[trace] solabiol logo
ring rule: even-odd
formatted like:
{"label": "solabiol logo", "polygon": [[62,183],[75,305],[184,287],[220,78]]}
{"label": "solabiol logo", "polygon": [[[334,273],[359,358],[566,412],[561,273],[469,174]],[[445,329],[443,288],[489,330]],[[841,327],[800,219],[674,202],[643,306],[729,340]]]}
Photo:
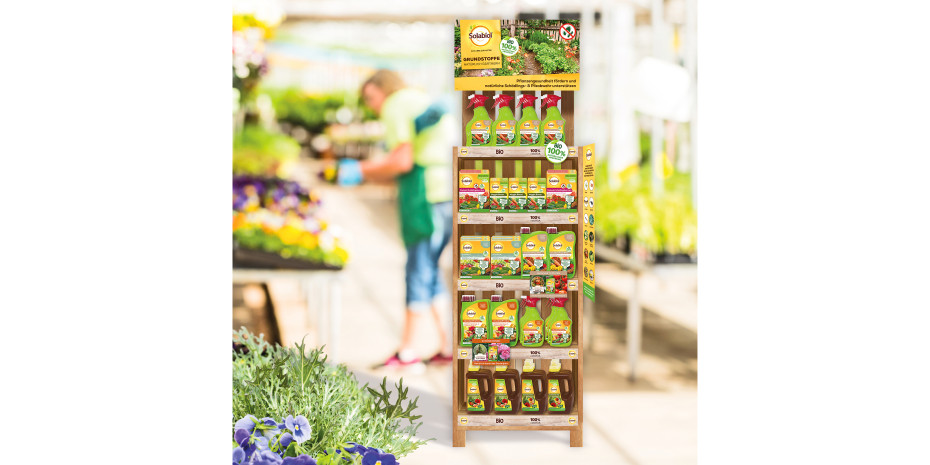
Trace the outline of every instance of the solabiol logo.
{"label": "solabiol logo", "polygon": [[496,191],[500,190],[500,185],[498,184],[492,184],[491,187],[491,189]]}
{"label": "solabiol logo", "polygon": [[511,184],[510,187],[511,190],[516,191],[519,189],[519,184]]}
{"label": "solabiol logo", "polygon": [[550,178],[549,179],[549,184],[553,186],[558,186],[559,182],[559,178],[554,176]]}
{"label": "solabiol logo", "polygon": [[482,26],[477,26],[468,34],[469,38],[474,45],[478,46],[482,46],[487,45],[490,41],[492,37],[492,33],[486,27]]}
{"label": "solabiol logo", "polygon": [[529,190],[534,190],[534,191],[538,189],[538,185],[534,183],[532,183],[528,185]]}
{"label": "solabiol logo", "polygon": [[501,318],[505,316],[505,312],[501,309],[499,309],[496,313],[496,317],[497,315],[500,319]]}
{"label": "solabiol logo", "polygon": [[467,252],[465,253],[471,252],[472,249],[472,245],[469,243],[465,243],[462,247],[463,252]]}
{"label": "solabiol logo", "polygon": [[470,177],[467,176],[462,178],[462,184],[467,187],[471,185],[473,181]]}
{"label": "solabiol logo", "polygon": [[526,243],[526,247],[531,250],[535,249],[536,245],[533,241],[529,241]]}
{"label": "solabiol logo", "polygon": [[494,251],[496,252],[500,252],[504,249],[503,248],[502,244],[498,243],[494,245]]}
{"label": "solabiol logo", "polygon": [[476,313],[473,309],[469,309],[466,313],[466,314],[469,318],[473,318],[476,314]]}
{"label": "solabiol logo", "polygon": [[553,248],[557,249],[561,249],[563,245],[560,241],[557,241],[553,243]]}

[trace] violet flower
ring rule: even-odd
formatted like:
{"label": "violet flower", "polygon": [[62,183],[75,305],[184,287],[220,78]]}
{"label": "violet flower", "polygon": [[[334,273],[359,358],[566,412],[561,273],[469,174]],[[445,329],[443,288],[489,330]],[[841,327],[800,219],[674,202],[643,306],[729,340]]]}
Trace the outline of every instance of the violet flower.
{"label": "violet flower", "polygon": [[298,415],[295,419],[291,414],[284,420],[288,430],[290,430],[294,438],[299,444],[310,438],[311,428],[307,418],[302,415]]}

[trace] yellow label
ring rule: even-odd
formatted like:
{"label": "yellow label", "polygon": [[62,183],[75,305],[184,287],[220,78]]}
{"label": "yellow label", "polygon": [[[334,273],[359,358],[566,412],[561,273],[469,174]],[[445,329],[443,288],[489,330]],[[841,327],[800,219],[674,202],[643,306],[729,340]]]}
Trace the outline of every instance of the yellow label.
{"label": "yellow label", "polygon": [[489,268],[489,272],[490,276],[520,276],[520,256],[521,240],[520,236],[493,236],[491,239],[491,260]]}
{"label": "yellow label", "polygon": [[522,255],[523,261],[522,268],[522,274],[528,276],[530,271],[544,271],[546,266],[546,247],[548,240],[548,235],[543,232],[535,234],[525,235],[523,239],[522,250]]}
{"label": "yellow label", "polygon": [[522,343],[530,345],[540,343],[543,339],[542,330],[544,322],[541,320],[529,320],[523,325],[522,332]]}
{"label": "yellow label", "polygon": [[[563,74],[535,75],[496,76],[454,77],[454,90],[461,91],[520,91],[551,90],[579,90],[580,73],[567,73]],[[465,70],[469,68],[463,66]]]}
{"label": "yellow label", "polygon": [[504,379],[495,379],[495,405],[494,410],[499,411],[512,411],[513,406],[506,392],[506,384]]}
{"label": "yellow label", "polygon": [[512,144],[515,136],[514,129],[516,123],[515,120],[502,120],[497,122],[495,126],[496,140],[496,145],[508,145]]}
{"label": "yellow label", "polygon": [[500,29],[500,20],[460,20],[460,37],[463,69],[497,69],[502,67],[502,61],[500,49],[501,34]]}
{"label": "yellow label", "polygon": [[472,411],[482,411],[486,408],[483,399],[481,398],[477,379],[467,379],[467,410]]}
{"label": "yellow label", "polygon": [[509,178],[508,191],[508,209],[515,210],[522,210],[526,208],[527,190],[527,183],[525,178]]}
{"label": "yellow label", "polygon": [[507,339],[513,342],[512,346],[516,343],[517,333],[517,321],[518,305],[515,299],[497,303],[492,302],[491,307],[491,337],[495,339]]}
{"label": "yellow label", "polygon": [[563,140],[563,128],[564,120],[551,120],[544,123],[543,132],[545,138],[544,143],[549,144],[547,143]]}
{"label": "yellow label", "polygon": [[464,302],[461,317],[461,323],[462,327],[461,342],[463,346],[468,346],[472,345],[471,340],[475,338],[482,339],[487,337],[487,330],[488,324],[487,320],[488,300],[481,300],[474,302]]}
{"label": "yellow label", "polygon": [[526,210],[536,210],[545,208],[546,200],[546,178],[527,178],[527,195]]}
{"label": "yellow label", "polygon": [[532,380],[522,380],[521,410],[526,411],[539,411],[539,405],[536,398]]}
{"label": "yellow label", "polygon": [[491,120],[475,120],[469,128],[469,133],[472,145],[482,145],[487,144],[490,140],[490,130],[492,122]]}
{"label": "yellow label", "polygon": [[520,134],[520,146],[531,146],[536,145],[539,139],[539,120],[526,120],[521,123],[519,128]]}
{"label": "yellow label", "polygon": [[548,384],[548,411],[565,411],[565,405],[561,395],[558,380],[550,379],[552,380],[547,380]]}

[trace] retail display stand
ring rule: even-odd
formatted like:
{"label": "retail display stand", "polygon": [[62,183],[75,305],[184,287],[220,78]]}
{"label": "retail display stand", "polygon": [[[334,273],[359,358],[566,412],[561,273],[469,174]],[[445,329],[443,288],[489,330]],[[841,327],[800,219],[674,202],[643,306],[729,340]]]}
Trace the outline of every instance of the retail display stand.
{"label": "retail display stand", "polygon": [[[565,141],[569,148],[569,156],[557,166],[545,157],[546,147],[499,147],[491,146],[453,147],[454,179],[458,180],[460,169],[488,169],[491,177],[545,177],[547,169],[564,169],[577,171],[576,195],[578,206],[575,212],[460,212],[457,201],[454,208],[452,241],[453,259],[452,307],[455,313],[453,338],[455,353],[453,376],[453,446],[464,446],[467,430],[566,430],[570,432],[570,446],[582,447],[583,417],[583,379],[584,277],[590,272],[590,291],[593,295],[593,226],[586,226],[584,219],[590,214],[593,222],[593,196],[593,146],[573,147],[574,103],[573,92],[561,92],[561,111],[565,121]],[[489,299],[492,294],[502,295],[504,301],[530,295],[530,279],[464,278],[459,276],[459,260],[460,240],[461,236],[496,236],[519,235],[523,225],[537,231],[553,225],[560,231],[574,231],[576,240],[575,276],[567,281],[567,294],[532,294],[539,299],[538,309],[544,321],[551,311],[550,299],[555,297],[566,298],[565,308],[572,320],[572,344],[567,347],[553,347],[547,344],[531,348],[518,345],[511,348],[511,366],[519,369],[525,359],[539,359],[544,370],[552,359],[560,359],[564,369],[571,370],[575,388],[575,398],[571,412],[521,412],[517,405],[515,414],[499,414],[468,411],[466,406],[465,377],[472,354],[471,348],[459,345],[461,328],[459,312],[463,295],[475,295],[477,299]],[[462,122],[472,118],[466,101],[463,105]],[[534,271],[532,275],[566,274],[564,271]],[[591,241],[585,240],[591,230]]]}

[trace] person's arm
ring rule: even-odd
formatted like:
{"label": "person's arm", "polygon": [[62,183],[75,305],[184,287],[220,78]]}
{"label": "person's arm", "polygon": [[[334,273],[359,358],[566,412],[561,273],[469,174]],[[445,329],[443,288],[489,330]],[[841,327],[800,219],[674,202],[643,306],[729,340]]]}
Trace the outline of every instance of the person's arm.
{"label": "person's arm", "polygon": [[401,174],[409,172],[413,168],[414,160],[412,143],[406,142],[397,145],[386,157],[378,160],[367,160],[360,162],[360,167],[363,179],[368,180],[390,180]]}

